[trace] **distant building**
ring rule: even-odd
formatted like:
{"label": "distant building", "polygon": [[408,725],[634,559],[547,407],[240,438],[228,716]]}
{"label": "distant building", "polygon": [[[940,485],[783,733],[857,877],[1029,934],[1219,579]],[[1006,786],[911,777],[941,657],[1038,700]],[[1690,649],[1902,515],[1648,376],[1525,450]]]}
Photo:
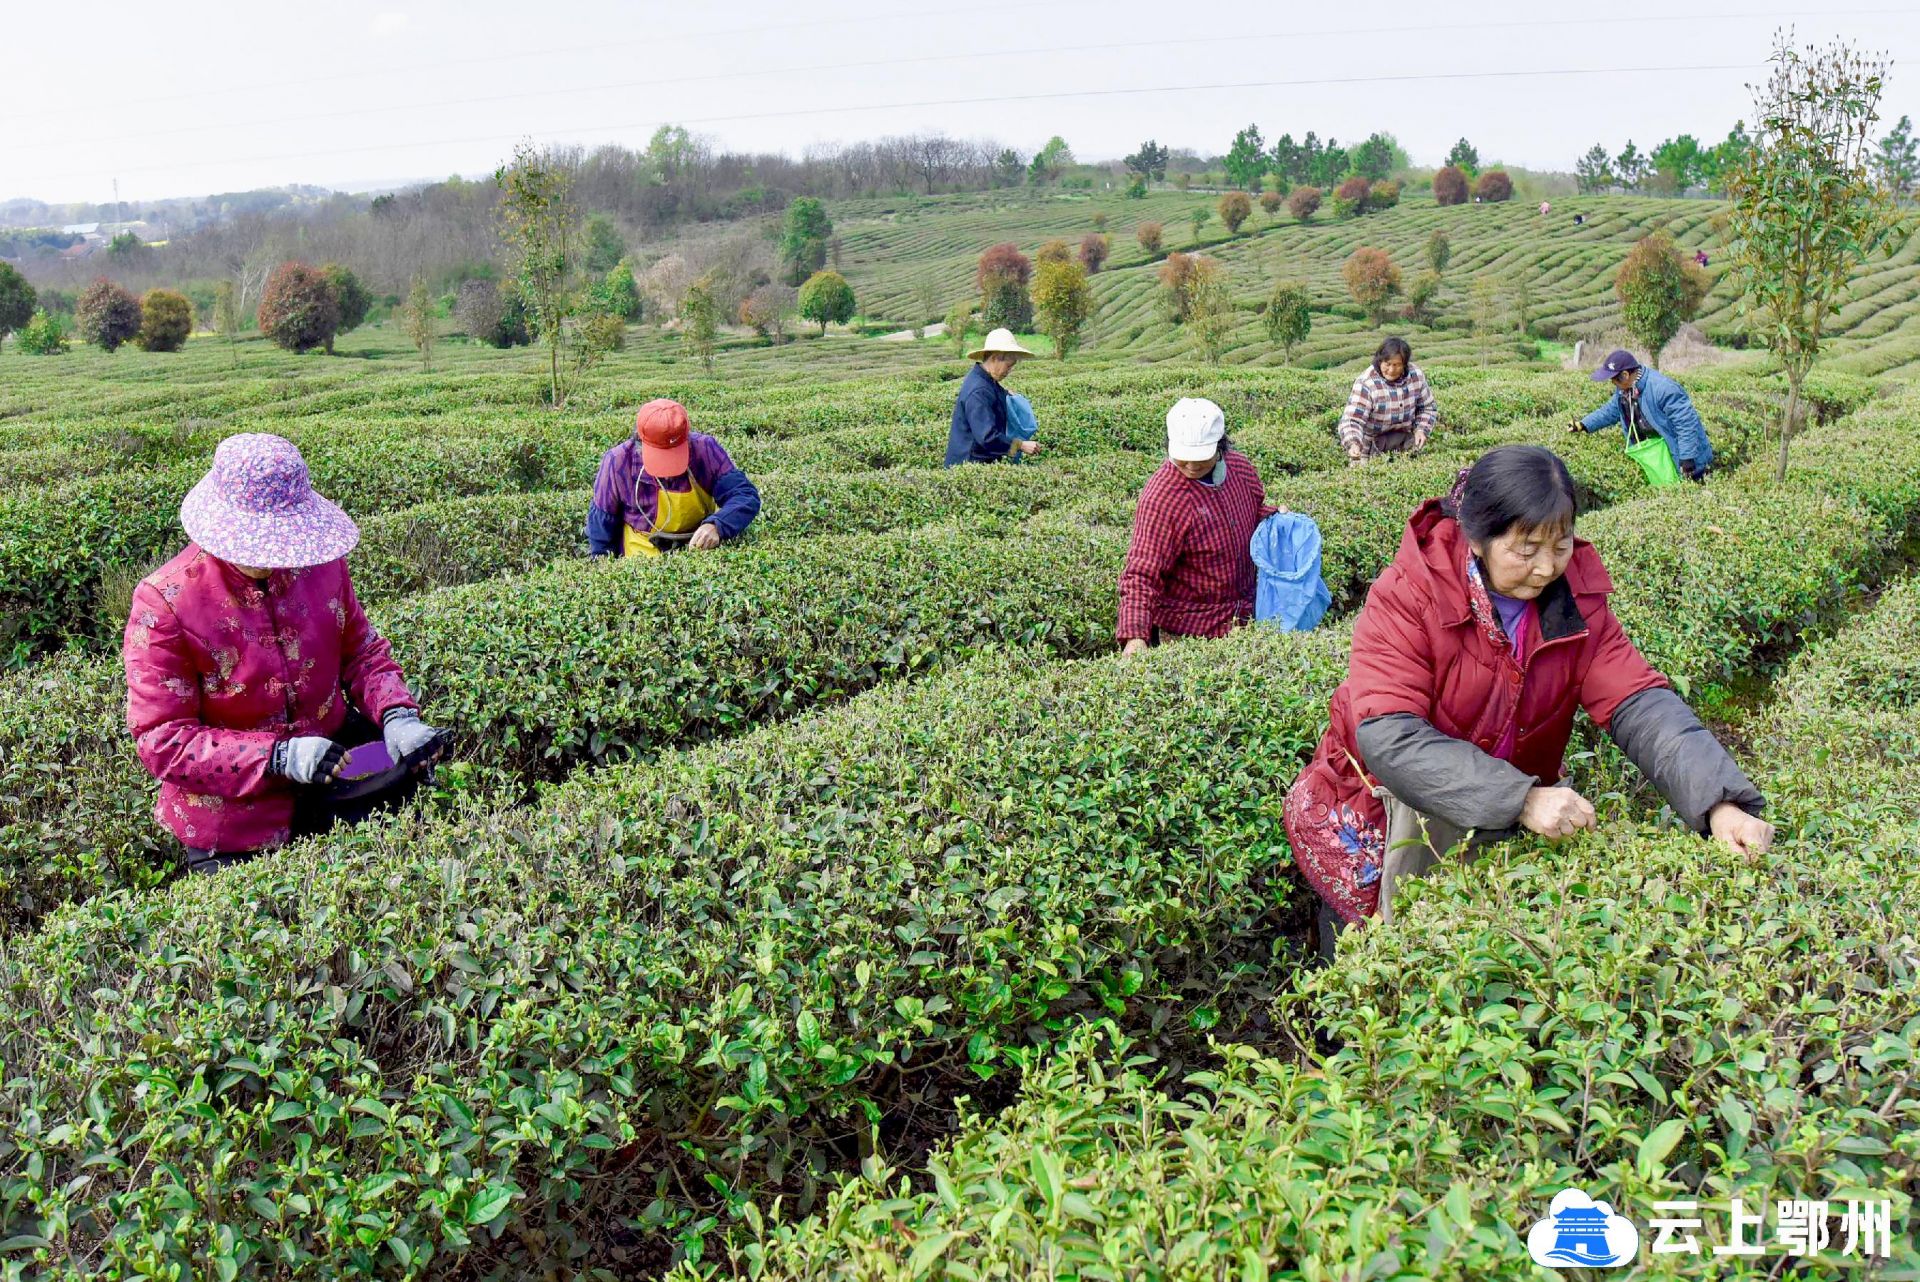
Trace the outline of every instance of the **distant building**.
{"label": "distant building", "polygon": [[95,222],[66,225],[60,228],[63,234],[80,235],[91,238],[100,235],[100,223]]}

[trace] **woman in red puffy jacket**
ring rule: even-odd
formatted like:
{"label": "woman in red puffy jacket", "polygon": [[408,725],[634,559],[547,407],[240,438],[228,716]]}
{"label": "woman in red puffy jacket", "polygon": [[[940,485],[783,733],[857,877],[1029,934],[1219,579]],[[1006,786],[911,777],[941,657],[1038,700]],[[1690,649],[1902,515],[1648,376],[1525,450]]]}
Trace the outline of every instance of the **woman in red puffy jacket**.
{"label": "woman in red puffy jacket", "polygon": [[1723,748],[1634,647],[1608,606],[1612,584],[1593,546],[1574,537],[1575,489],[1562,460],[1539,446],[1508,446],[1482,456],[1445,500],[1429,500],[1414,513],[1393,561],[1375,583],[1354,628],[1348,679],[1335,692],[1324,740],[1286,798],[1284,819],[1297,864],[1320,898],[1320,950],[1329,957],[1339,924],[1390,914],[1396,881],[1423,874],[1467,835],[1475,844],[1522,829],[1556,839],[1595,825],[1593,805],[1561,781],[1575,710],[1582,708],[1652,780],[1684,823],[1738,851],[1765,850],[1773,829],[1759,817],[1764,800]]}

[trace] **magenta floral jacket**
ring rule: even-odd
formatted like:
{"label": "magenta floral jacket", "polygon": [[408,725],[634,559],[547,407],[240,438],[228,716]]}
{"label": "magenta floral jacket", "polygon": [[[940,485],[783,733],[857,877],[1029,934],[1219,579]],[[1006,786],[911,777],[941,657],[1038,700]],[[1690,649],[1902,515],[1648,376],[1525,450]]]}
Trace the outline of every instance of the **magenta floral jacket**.
{"label": "magenta floral jacket", "polygon": [[347,699],[376,725],[391,707],[417,707],[386,641],[373,631],[354,594],[344,559],[302,570],[276,570],[261,584],[192,544],[136,587],[123,645],[128,694],[128,722],[141,762],[161,782],[155,817],[189,848],[225,852],[250,851],[284,843],[289,833],[295,785],[268,772],[273,748],[280,739],[337,733],[348,714]]}

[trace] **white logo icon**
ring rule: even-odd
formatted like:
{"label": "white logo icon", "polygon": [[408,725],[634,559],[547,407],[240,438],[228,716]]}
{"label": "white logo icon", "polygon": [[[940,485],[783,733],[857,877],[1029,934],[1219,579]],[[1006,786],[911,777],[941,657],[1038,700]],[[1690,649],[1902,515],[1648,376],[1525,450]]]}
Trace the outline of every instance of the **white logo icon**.
{"label": "white logo icon", "polygon": [[1532,1227],[1527,1238],[1530,1255],[1536,1263],[1549,1268],[1602,1268],[1623,1267],[1637,1260],[1640,1240],[1636,1227],[1625,1217],[1615,1214],[1611,1203],[1596,1203],[1583,1191],[1567,1189],[1554,1196],[1547,1216]]}

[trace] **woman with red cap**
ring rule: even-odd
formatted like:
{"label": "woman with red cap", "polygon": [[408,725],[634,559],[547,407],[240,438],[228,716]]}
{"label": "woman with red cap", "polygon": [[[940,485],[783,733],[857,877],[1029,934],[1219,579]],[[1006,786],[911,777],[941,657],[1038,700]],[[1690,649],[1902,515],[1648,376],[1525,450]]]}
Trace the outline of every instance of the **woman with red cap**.
{"label": "woman with red cap", "polygon": [[279,436],[249,433],[228,437],[216,450],[212,469],[184,500],[179,518],[191,541],[182,552],[136,586],[123,644],[128,723],[140,761],[161,784],[155,815],[184,845],[188,871],[209,873],[299,836],[316,834],[400,803],[427,777],[447,738],[423,722],[387,641],[374,630],[356,599],[345,559],[360,533],[343,511],[313,491],[299,449]]}
{"label": "woman with red cap", "polygon": [[743,533],[761,509],[758,491],[713,436],[692,432],[686,408],[671,399],[656,399],[639,408],[634,435],[608,451],[602,459],[585,525],[591,555],[655,555],[682,547],[710,549]]}

